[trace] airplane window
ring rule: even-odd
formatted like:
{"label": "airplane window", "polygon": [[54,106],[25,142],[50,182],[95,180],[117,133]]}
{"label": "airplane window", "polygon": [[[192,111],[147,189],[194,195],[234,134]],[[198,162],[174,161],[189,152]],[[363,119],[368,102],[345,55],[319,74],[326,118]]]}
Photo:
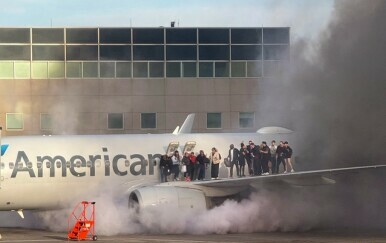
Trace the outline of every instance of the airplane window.
{"label": "airplane window", "polygon": [[130,166],[130,161],[129,160],[125,160],[125,166],[128,167]]}
{"label": "airplane window", "polygon": [[51,168],[51,163],[50,162],[46,162],[46,166],[47,168]]}
{"label": "airplane window", "polygon": [[61,168],[61,162],[59,161],[56,162],[56,167],[59,168]]}
{"label": "airplane window", "polygon": [[90,168],[92,165],[91,161],[87,161],[86,166]]}
{"label": "airplane window", "polygon": [[81,167],[81,162],[80,161],[76,161],[76,167],[79,168]]}
{"label": "airplane window", "polygon": [[9,168],[12,169],[14,168],[14,163],[12,162],[9,163]]}
{"label": "airplane window", "polygon": [[37,168],[41,169],[42,167],[42,163],[40,162],[37,163]]}
{"label": "airplane window", "polygon": [[1,169],[4,169],[5,168],[5,164],[3,163],[1,163]]}
{"label": "airplane window", "polygon": [[70,161],[67,161],[66,163],[66,167],[69,168],[71,167],[71,165]]}
{"label": "airplane window", "polygon": [[30,170],[33,166],[32,162],[27,162],[27,166]]}
{"label": "airplane window", "polygon": [[22,169],[23,168],[23,164],[22,163],[18,163],[18,169]]}

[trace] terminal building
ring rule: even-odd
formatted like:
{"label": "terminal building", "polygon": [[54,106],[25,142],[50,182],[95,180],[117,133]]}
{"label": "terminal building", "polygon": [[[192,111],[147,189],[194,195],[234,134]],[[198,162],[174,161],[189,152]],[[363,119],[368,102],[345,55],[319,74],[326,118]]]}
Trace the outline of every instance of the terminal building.
{"label": "terminal building", "polygon": [[262,91],[260,87],[262,82],[268,82],[289,63],[290,29],[286,27],[280,28],[185,28],[178,27],[139,28],[0,28],[0,124],[5,135],[94,134],[125,133],[163,133],[172,132],[176,126],[181,124],[189,113],[196,113],[196,120],[193,128],[194,132],[209,132],[256,131],[259,127],[259,110],[256,103]]}

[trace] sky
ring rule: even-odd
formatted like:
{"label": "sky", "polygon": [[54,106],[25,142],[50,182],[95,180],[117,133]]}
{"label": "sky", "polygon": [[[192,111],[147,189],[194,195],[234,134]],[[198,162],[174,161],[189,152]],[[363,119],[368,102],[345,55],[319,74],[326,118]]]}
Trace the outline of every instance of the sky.
{"label": "sky", "polygon": [[170,21],[176,21],[176,27],[277,27],[291,27],[291,38],[315,38],[326,25],[334,8],[334,0],[313,1],[305,0],[195,0],[191,1],[183,0],[0,0],[0,27],[121,27],[149,27],[170,26]]}

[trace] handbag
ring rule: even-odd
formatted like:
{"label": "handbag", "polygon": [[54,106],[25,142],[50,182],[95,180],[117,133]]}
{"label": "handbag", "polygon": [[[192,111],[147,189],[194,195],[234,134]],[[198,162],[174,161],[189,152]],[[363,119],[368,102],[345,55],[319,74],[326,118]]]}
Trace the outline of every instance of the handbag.
{"label": "handbag", "polygon": [[187,170],[186,165],[182,165],[181,170],[181,172],[186,172]]}

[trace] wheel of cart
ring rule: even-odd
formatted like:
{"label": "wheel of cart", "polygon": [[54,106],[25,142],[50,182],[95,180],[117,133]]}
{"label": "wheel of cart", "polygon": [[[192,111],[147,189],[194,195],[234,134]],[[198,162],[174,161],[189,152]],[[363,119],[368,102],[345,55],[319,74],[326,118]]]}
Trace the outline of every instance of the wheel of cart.
{"label": "wheel of cart", "polygon": [[96,241],[97,237],[95,234],[95,202],[82,201],[75,207],[71,214],[68,218],[68,240],[91,240]]}

